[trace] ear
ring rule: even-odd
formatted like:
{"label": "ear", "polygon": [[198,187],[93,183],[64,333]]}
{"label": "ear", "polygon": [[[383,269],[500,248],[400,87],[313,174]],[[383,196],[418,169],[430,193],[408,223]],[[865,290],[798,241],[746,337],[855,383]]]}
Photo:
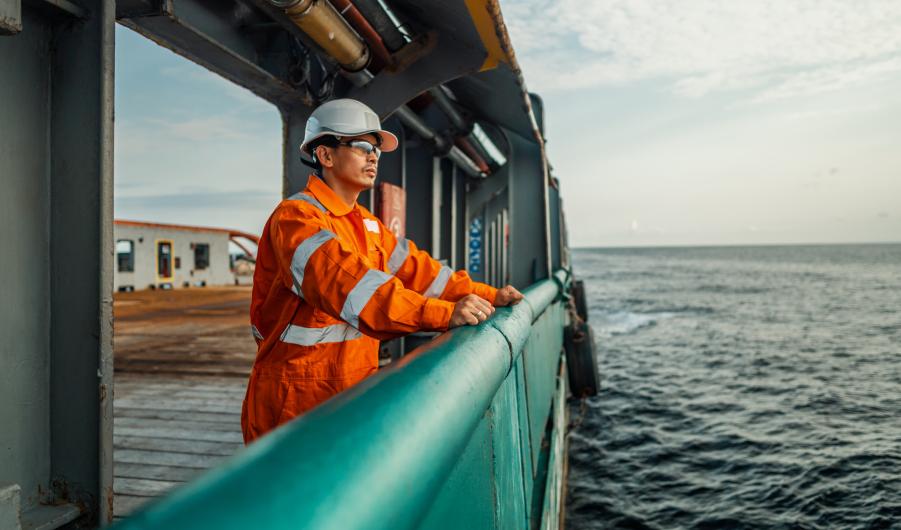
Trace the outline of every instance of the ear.
{"label": "ear", "polygon": [[315,150],[316,158],[323,167],[331,167],[335,164],[331,156],[331,150],[324,145],[318,145]]}

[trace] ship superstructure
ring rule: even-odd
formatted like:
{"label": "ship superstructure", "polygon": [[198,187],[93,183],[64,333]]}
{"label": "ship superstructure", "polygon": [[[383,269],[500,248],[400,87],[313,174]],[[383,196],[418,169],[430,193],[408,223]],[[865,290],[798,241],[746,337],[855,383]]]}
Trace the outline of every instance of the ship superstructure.
{"label": "ship superstructure", "polygon": [[321,102],[338,97],[353,97],[371,106],[400,140],[400,148],[380,160],[380,185],[360,201],[452,268],[466,268],[475,279],[497,285],[511,283],[526,292],[526,301],[477,327],[389,344],[397,363],[235,456],[229,463],[121,522],[123,528],[511,528],[560,527],[565,463],[566,395],[593,393],[597,386],[591,334],[585,323],[584,300],[570,269],[560,188],[546,157],[542,100],[527,90],[496,1],[330,0],[0,0],[0,146],[3,181],[0,267],[7,279],[0,311],[0,371],[7,381],[0,389],[0,483],[9,483],[0,496],[0,512],[46,528],[107,523],[113,516],[112,396],[113,376],[111,299],[116,247],[112,220],[114,25],[117,21],[277,105],[284,123],[284,195],[301,190],[309,173],[297,153],[308,114]]}

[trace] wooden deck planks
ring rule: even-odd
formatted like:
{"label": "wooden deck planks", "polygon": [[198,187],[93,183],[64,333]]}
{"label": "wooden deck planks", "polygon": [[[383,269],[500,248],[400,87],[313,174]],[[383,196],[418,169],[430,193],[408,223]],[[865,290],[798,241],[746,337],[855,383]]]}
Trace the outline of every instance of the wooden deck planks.
{"label": "wooden deck planks", "polygon": [[114,405],[114,515],[119,519],[151,500],[196,477],[243,449],[240,417],[246,384],[256,351],[256,345],[249,331],[248,315],[250,296],[249,288],[211,288],[154,292],[116,293],[114,300],[115,325],[114,334],[115,364]]}
{"label": "wooden deck planks", "polygon": [[136,437],[154,439],[170,439],[200,442],[201,441],[235,443],[239,444],[244,442],[240,431],[207,430],[198,428],[188,430],[165,428],[146,428],[122,427],[114,430],[114,435],[126,437]]}
{"label": "wooden deck planks", "polygon": [[145,503],[198,476],[208,469],[219,464],[243,448],[243,440],[240,427],[240,412],[246,383],[245,379],[232,378],[162,377],[144,374],[117,377],[114,404],[114,512],[117,518],[126,516]]}
{"label": "wooden deck planks", "polygon": [[134,496],[115,492],[113,505],[114,520],[118,520],[126,516],[148,502],[153,500],[156,496]]}
{"label": "wooden deck planks", "polygon": [[239,431],[240,427],[240,422],[238,417],[225,421],[205,421],[170,419],[142,418],[126,417],[117,417],[114,421],[114,425],[115,429],[126,428],[136,428],[145,429],[158,428],[190,430],[201,429],[205,431],[223,431],[232,432]]}
{"label": "wooden deck planks", "polygon": [[142,436],[130,436],[114,435],[114,446],[123,449],[143,450],[217,456],[230,456],[243,447],[243,443],[239,442],[199,441],[192,439],[172,439],[150,438]]}
{"label": "wooden deck planks", "polygon": [[175,467],[151,464],[117,463],[115,469],[116,479],[125,478],[145,479],[176,482],[183,482],[191,480],[203,472],[203,469],[193,468]]}
{"label": "wooden deck planks", "polygon": [[221,401],[209,401],[205,403],[197,401],[190,401],[175,399],[165,399],[162,398],[153,400],[133,400],[125,399],[121,401],[123,407],[135,409],[152,410],[173,410],[187,412],[192,412],[235,413],[236,410],[240,412],[240,405],[226,403]]}
{"label": "wooden deck planks", "polygon": [[159,496],[184,483],[185,482],[177,482],[161,480],[116,477],[114,481],[114,490],[124,495],[141,496]]}

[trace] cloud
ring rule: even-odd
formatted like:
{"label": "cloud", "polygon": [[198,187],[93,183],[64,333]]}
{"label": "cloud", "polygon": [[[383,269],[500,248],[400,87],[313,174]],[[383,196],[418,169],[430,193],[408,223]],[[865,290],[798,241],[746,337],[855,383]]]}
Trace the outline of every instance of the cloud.
{"label": "cloud", "polygon": [[[161,134],[173,138],[196,141],[240,140],[252,137],[245,132],[245,125],[235,116],[223,115],[221,116],[209,116],[179,120],[146,119],[147,125],[158,130],[155,134]],[[145,134],[151,131],[145,129]]]}
{"label": "cloud", "polygon": [[503,5],[504,15],[517,53],[531,86],[541,91],[560,91],[654,80],[666,80],[674,93],[687,97],[698,97],[717,92],[751,90],[758,94],[754,101],[762,102],[839,89],[901,71],[901,2],[890,0],[765,0],[753,2],[643,0],[600,0],[589,2],[574,0],[513,0]]}
{"label": "cloud", "polygon": [[142,195],[120,195],[116,197],[116,206],[125,209],[139,209],[158,210],[181,209],[204,210],[212,209],[225,211],[237,209],[271,209],[279,200],[278,194],[251,189],[235,191],[196,190],[196,189],[182,193]]}
{"label": "cloud", "polygon": [[253,233],[259,233],[264,225],[268,215],[281,199],[280,195],[277,191],[267,192],[251,189],[229,192],[211,191],[191,191],[182,193],[134,195],[126,196],[117,195],[115,201],[115,215],[117,219],[123,219],[217,227],[225,227],[242,230]]}
{"label": "cloud", "polygon": [[247,111],[272,112],[273,105],[249,90],[230,81],[200,65],[187,62],[176,66],[167,66],[160,69],[160,76],[176,80],[181,83],[189,82],[196,83],[215,93],[226,95],[239,105],[240,110]]}

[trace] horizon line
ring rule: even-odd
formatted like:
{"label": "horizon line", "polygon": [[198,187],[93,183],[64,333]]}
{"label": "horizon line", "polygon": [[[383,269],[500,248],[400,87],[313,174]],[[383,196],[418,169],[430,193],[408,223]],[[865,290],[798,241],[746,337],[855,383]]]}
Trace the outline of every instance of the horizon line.
{"label": "horizon line", "polygon": [[891,241],[838,242],[800,242],[778,243],[725,243],[717,244],[713,243],[691,244],[659,244],[613,245],[574,245],[570,247],[573,250],[614,249],[648,249],[671,248],[718,248],[729,247],[733,248],[742,247],[763,247],[814,246],[852,246],[875,245],[901,245],[901,240],[895,240]]}

